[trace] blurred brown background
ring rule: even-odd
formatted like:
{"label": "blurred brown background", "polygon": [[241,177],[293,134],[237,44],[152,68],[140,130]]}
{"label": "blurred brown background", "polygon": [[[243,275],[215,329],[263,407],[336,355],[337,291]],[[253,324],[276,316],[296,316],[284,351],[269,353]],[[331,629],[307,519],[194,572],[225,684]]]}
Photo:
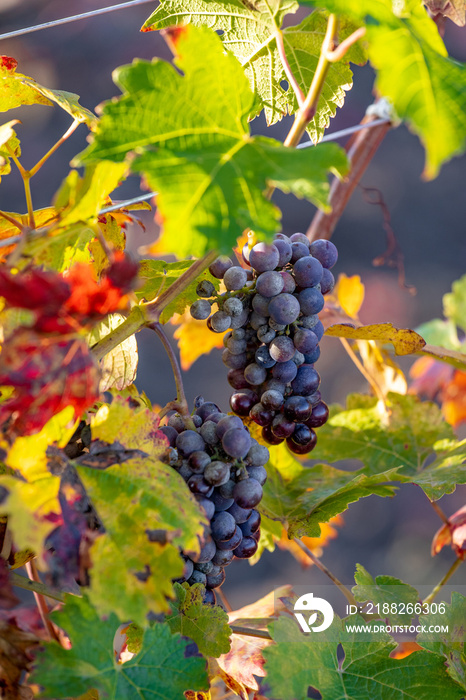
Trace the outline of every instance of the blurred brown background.
{"label": "blurred brown background", "polygon": [[[341,256],[334,271],[361,275],[367,289],[361,317],[364,322],[388,321],[409,328],[442,315],[441,298],[466,270],[465,202],[464,191],[466,157],[457,158],[445,165],[439,177],[430,183],[421,182],[424,154],[417,138],[403,125],[389,133],[364,176],[362,186],[379,188],[389,209],[392,225],[404,253],[407,282],[419,290],[415,298],[399,287],[395,271],[372,268],[372,260],[386,249],[381,208],[368,203],[361,188],[356,191],[333,237]],[[119,92],[111,80],[112,69],[135,58],[159,56],[169,60],[170,53],[159,33],[138,33],[142,24],[157,5],[150,3],[0,42],[0,52],[18,59],[18,71],[31,76],[45,86],[79,93],[83,105],[91,109]],[[420,490],[413,485],[402,486],[394,499],[368,498],[350,506],[337,539],[324,552],[324,561],[344,583],[352,583],[355,563],[360,562],[374,575],[382,573],[395,575],[413,584],[435,585],[453,560],[452,552],[444,551],[433,561],[430,556],[430,541],[440,522]],[[289,554],[279,552],[273,555],[267,552],[252,570],[247,562],[238,562],[230,567],[224,590],[234,607],[248,603],[284,582],[299,585],[326,583],[325,577],[314,568],[304,572]],[[68,115],[58,108],[31,106],[4,115],[3,122],[16,117],[23,121],[17,132],[22,141],[23,164],[30,168],[71,124]],[[1,0],[0,33],[91,10],[111,4],[100,0],[82,0],[78,3],[59,0]],[[367,391],[367,387],[336,339],[324,338],[318,369],[322,376],[323,396],[329,402],[343,402],[349,391]],[[140,362],[137,384],[153,401],[163,405],[175,395],[169,363],[154,335],[139,334]],[[86,127],[81,127],[31,182],[35,208],[47,206],[69,169],[69,160],[86,145]],[[186,375],[186,389],[190,400],[200,393],[226,410],[230,391],[218,350],[199,360]],[[357,124],[372,101],[373,71],[368,67],[354,68],[355,86],[330,126],[329,132]],[[312,205],[281,194],[275,198],[283,212],[283,230],[287,233],[306,230],[314,212]],[[24,192],[16,172],[3,179],[0,191],[0,208],[10,211],[25,212]],[[466,61],[466,31],[447,22],[445,41],[453,58]],[[143,216],[147,227],[145,235],[137,228],[129,232],[129,243],[132,251],[156,238],[158,232],[151,214]],[[291,121],[289,117],[268,130],[262,117],[251,123],[252,131],[284,140]],[[441,505],[449,515],[465,503],[466,487],[458,487],[456,493],[441,500]],[[119,190],[115,197],[121,199],[141,193],[140,181],[132,176]],[[451,581],[458,585],[465,580],[461,569]],[[304,14],[301,10],[289,23],[298,23]],[[413,361],[405,360],[402,365],[407,369]]]}

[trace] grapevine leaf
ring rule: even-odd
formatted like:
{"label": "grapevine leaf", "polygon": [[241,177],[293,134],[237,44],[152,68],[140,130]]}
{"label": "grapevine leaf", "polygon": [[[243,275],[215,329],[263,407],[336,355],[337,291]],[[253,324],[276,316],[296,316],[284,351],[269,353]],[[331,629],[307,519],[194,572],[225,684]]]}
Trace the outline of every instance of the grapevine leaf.
{"label": "grapevine leaf", "polygon": [[158,200],[159,214],[164,226],[161,245],[179,257],[200,256],[213,247],[228,252],[233,247],[240,231],[251,226],[261,238],[270,236],[279,228],[279,211],[263,194],[268,185],[308,199],[327,210],[328,176],[329,169],[341,175],[347,170],[347,159],[342,150],[333,144],[323,144],[315,148],[298,150],[286,148],[271,138],[250,136],[247,121],[255,99],[241,66],[231,53],[225,53],[220,38],[208,29],[189,27],[170,30],[169,36],[178,53],[174,65],[185,73],[181,76],[172,65],[157,59],[151,62],[137,61],[116,71],[116,79],[124,94],[118,99],[104,106],[95,139],[79,158],[81,164],[103,159],[122,161],[129,152],[134,152],[131,169],[145,173],[151,187],[159,192]]}
{"label": "grapevine leaf", "polygon": [[[102,359],[100,363],[102,377],[99,388],[100,392],[104,392],[109,389],[114,388],[120,391],[133,383],[136,377],[138,362],[138,349],[135,335],[132,335],[117,346]],[[110,315],[93,328],[88,340],[91,347],[100,340],[118,327],[126,318],[120,314],[115,313]]]}
{"label": "grapevine leaf", "polygon": [[[143,31],[158,30],[174,25],[192,24],[196,26],[207,26],[222,33],[221,38],[228,50],[233,53],[243,66],[252,88],[257,94],[269,125],[279,120],[285,115],[295,113],[298,108],[296,96],[291,86],[283,87],[282,83],[287,79],[278,51],[275,37],[287,13],[295,13],[299,5],[291,0],[260,1],[254,4],[243,3],[238,0],[211,2],[196,0],[187,4],[176,0],[163,0],[143,26]],[[305,95],[308,91],[316,69],[327,21],[325,13],[315,12],[297,25],[283,30],[284,47],[290,67]],[[367,60],[362,48],[358,45],[351,48],[344,60],[331,65],[326,77],[316,115],[307,127],[314,142],[320,140],[330,119],[343,104],[345,93],[352,85],[352,73],[348,65],[349,61],[361,64]],[[343,18],[339,28],[342,41],[356,28]],[[252,116],[259,111],[255,105]]]}
{"label": "grapevine leaf", "polygon": [[443,298],[444,314],[446,318],[466,332],[466,274],[461,278],[453,282],[452,287],[452,292],[445,294]]}
{"label": "grapevine leaf", "polygon": [[369,59],[377,72],[376,85],[378,92],[391,100],[398,115],[407,121],[412,130],[419,136],[426,150],[426,162],[424,175],[428,180],[435,177],[443,163],[464,150],[466,135],[466,65],[449,58],[434,21],[430,19],[421,3],[413,0],[401,3],[393,3],[389,0],[303,0],[302,4],[324,7],[328,10],[366,23]]}
{"label": "grapevine leaf", "polygon": [[416,330],[417,333],[422,336],[429,345],[438,346],[453,350],[458,350],[461,346],[458,337],[456,326],[451,320],[434,319],[419,326]]}
{"label": "grapevine leaf", "polygon": [[425,0],[424,3],[433,16],[440,14],[448,18],[456,24],[463,27],[466,23],[466,4],[465,0]]}
{"label": "grapevine leaf", "polygon": [[390,416],[379,410],[376,398],[360,395],[349,395],[346,409],[332,407],[328,424],[319,428],[319,439],[312,458],[327,460],[333,462],[344,459],[356,459],[363,462],[365,473],[375,473],[388,469],[402,467],[401,475],[418,476],[424,462],[431,453],[435,442],[442,439],[453,439],[453,432],[450,426],[444,422],[440,409],[432,402],[420,402],[416,397],[390,393],[388,399],[390,410]]}
{"label": "grapevine leaf", "polygon": [[[296,622],[282,616],[271,628],[276,644],[264,649],[266,678],[261,687],[262,694],[286,700],[308,697],[308,688],[316,688],[325,700],[338,700],[343,697],[349,700],[360,700],[362,686],[367,697],[373,700],[384,700],[388,697],[397,698],[408,697],[412,700],[429,700],[433,697],[441,697],[450,700],[460,700],[463,692],[458,684],[448,676],[443,657],[424,650],[418,651],[403,659],[392,659],[389,655],[397,645],[388,634],[366,633],[363,641],[354,638],[354,634],[345,631],[344,624],[336,616],[330,628],[320,633],[318,643],[312,635],[304,639]],[[338,642],[342,645],[344,660],[337,654]]]}
{"label": "grapevine leaf", "polygon": [[434,443],[433,448],[436,453],[436,458],[418,474],[411,476],[410,480],[420,486],[431,500],[436,500],[445,495],[453,492],[457,484],[462,484],[466,483],[466,439],[461,441],[451,440],[442,440]]}
{"label": "grapevine leaf", "polygon": [[14,58],[3,55],[0,59],[0,77],[2,88],[0,102],[0,111],[4,112],[22,105],[41,104],[49,106],[55,103],[71,115],[75,120],[85,123],[90,127],[94,125],[96,118],[94,114],[79,104],[79,96],[73,93],[45,88],[29,77],[16,72],[17,62]]}
{"label": "grapevine leaf", "polygon": [[66,272],[73,264],[91,262],[88,250],[89,244],[94,238],[96,234],[92,227],[79,223],[64,228],[58,225],[51,226],[49,235],[31,237],[24,247],[22,257],[17,265],[22,269],[30,264],[30,258],[34,259],[36,265],[59,272]]}
{"label": "grapevine leaf", "polygon": [[203,600],[205,589],[200,583],[192,586],[175,584],[176,600],[171,604],[172,612],[165,618],[172,632],[177,632],[193,640],[197,645],[200,652],[206,656],[217,657],[228,652],[230,648],[230,639],[231,631],[228,625],[228,615],[220,606],[204,605]]}
{"label": "grapevine leaf", "polygon": [[33,634],[22,630],[15,626],[0,619],[0,682],[2,690],[2,696],[7,700],[31,700],[33,696],[27,687],[21,683],[24,673],[29,671],[32,659],[31,653],[41,641]]}
{"label": "grapevine leaf", "polygon": [[[151,301],[163,291],[165,291],[193,264],[193,260],[184,260],[168,263],[162,260],[148,260],[140,261],[138,277],[144,282],[143,286],[136,290],[137,298]],[[218,292],[220,281],[212,276],[206,269],[168,305],[162,312],[161,320],[163,324],[176,313],[183,314],[187,306],[192,304],[198,297],[196,290],[197,285],[203,280],[209,280]]]}
{"label": "grapevine leaf", "polygon": [[156,689],[159,700],[184,700],[185,688],[204,689],[208,687],[205,659],[191,652],[189,644],[178,635],[172,635],[167,624],[156,624],[145,630],[142,647],[139,653],[124,664],[118,664],[113,651],[114,636],[121,622],[113,612],[105,619],[101,619],[86,597],[78,598],[68,595],[63,610],[50,614],[54,621],[67,632],[73,648],[67,650],[53,642],[46,644],[45,650],[38,655],[31,681],[42,686],[47,696],[58,698],[76,697],[93,688],[110,700],[139,700],[148,693],[153,694]]}
{"label": "grapevine leaf", "polygon": [[172,320],[173,323],[179,324],[174,333],[173,337],[177,340],[180,353],[181,366],[184,371],[188,370],[196,360],[212,351],[215,348],[222,348],[225,333],[214,333],[207,328],[205,321],[195,320],[187,310],[181,317]]}
{"label": "grapevine leaf", "polygon": [[336,324],[329,327],[325,332],[327,336],[364,340],[375,340],[385,343],[389,342],[393,344],[396,355],[406,355],[419,352],[425,346],[425,341],[419,334],[412,330],[408,329],[399,329],[395,327],[390,323],[382,323],[356,327],[348,324]]}
{"label": "grapevine leaf", "polygon": [[[380,618],[389,619],[391,625],[409,625],[415,613],[397,612],[402,609],[406,609],[406,605],[410,604],[414,606],[420,599],[419,593],[411,586],[392,576],[380,575],[373,579],[371,575],[366,571],[362,565],[356,564],[355,581],[357,585],[352,588],[352,592],[357,602],[365,602],[370,601],[375,605],[380,605]],[[388,604],[388,613],[385,612],[384,604]],[[392,612],[392,603],[394,612]]]}
{"label": "grapevine leaf", "polygon": [[[448,628],[448,633],[442,632],[436,632],[434,637],[429,632],[421,632],[418,636],[416,641],[424,648],[437,654],[443,655],[446,659],[446,663],[449,675],[466,690],[466,597],[453,590],[450,604],[446,604],[446,613],[441,615],[441,621],[443,626]],[[431,613],[420,617],[419,623],[428,629],[439,624],[439,615]]]}
{"label": "grapevine leaf", "polygon": [[466,507],[465,505],[448,518],[448,524],[444,523],[441,527],[435,534],[432,541],[431,552],[433,556],[439,553],[446,544],[450,545],[456,556],[462,560],[466,557]]}
{"label": "grapevine leaf", "polygon": [[[41,228],[49,224],[56,219],[55,208],[49,207],[34,211],[35,222],[37,227]],[[2,217],[0,217],[0,240],[19,235],[19,231],[17,227]],[[28,226],[28,214],[20,214],[13,212],[5,212],[15,219],[24,226]],[[0,250],[0,262],[4,262],[10,253],[14,248],[16,244],[12,244],[11,246],[6,246]]]}
{"label": "grapevine leaf", "polygon": [[[300,538],[302,543],[319,557],[322,555],[322,547],[326,546],[330,540],[336,538],[338,533],[335,527],[343,524],[343,519],[339,514],[330,519],[328,523],[319,523],[321,531],[319,537],[312,537],[304,536]],[[277,542],[278,548],[288,551],[298,561],[302,568],[308,568],[312,566],[313,562],[306,553],[302,550],[297,541],[289,539],[286,531],[283,527],[280,537]],[[263,526],[261,520],[261,538],[262,540]]]}
{"label": "grapevine leaf", "polygon": [[21,153],[20,143],[12,127],[17,124],[20,120],[12,120],[0,126],[0,181],[3,176],[11,172],[11,152],[13,152],[17,158]]}

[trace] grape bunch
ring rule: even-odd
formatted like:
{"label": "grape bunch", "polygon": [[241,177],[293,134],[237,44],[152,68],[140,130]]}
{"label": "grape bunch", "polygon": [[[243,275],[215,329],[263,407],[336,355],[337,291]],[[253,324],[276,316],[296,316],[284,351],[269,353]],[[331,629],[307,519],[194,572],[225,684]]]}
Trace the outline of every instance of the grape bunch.
{"label": "grape bunch", "polygon": [[179,413],[171,415],[166,426],[161,427],[160,431],[166,436],[169,446],[164,458],[184,479],[210,521],[210,529],[206,531],[202,548],[196,559],[184,556],[185,566],[183,577],[177,582],[200,583],[206,586],[205,603],[215,604],[216,600],[213,589],[221,586],[225,579],[225,568],[234,558],[245,559],[252,557],[256,552],[260,535],[260,513],[255,509],[262,497],[262,487],[268,477],[264,465],[269,459],[268,449],[252,438],[239,417],[222,413],[217,405],[198,397],[195,402],[196,408],[191,418],[194,429],[186,428],[186,422]]}
{"label": "grape bunch", "polygon": [[[247,243],[241,252],[249,270],[235,264],[226,256],[219,256],[208,269],[215,278],[222,279],[227,291],[218,295],[210,281],[202,281],[197,288],[198,299],[192,304],[190,311],[193,318],[206,320],[210,329],[218,333],[228,331],[224,338],[223,362],[229,368],[228,381],[235,391],[230,400],[232,411],[239,416],[249,417],[261,427],[264,440],[273,446],[285,440],[291,451],[297,454],[307,454],[316,446],[316,429],[328,420],[328,406],[321,400],[320,377],[314,366],[320,355],[319,343],[325,331],[318,315],[324,306],[324,296],[333,289],[335,282],[331,269],[337,261],[338,253],[333,243],[322,238],[311,243],[303,233],[295,233],[289,238],[280,232],[271,244],[260,242],[250,248]],[[212,313],[214,303],[219,308]]]}

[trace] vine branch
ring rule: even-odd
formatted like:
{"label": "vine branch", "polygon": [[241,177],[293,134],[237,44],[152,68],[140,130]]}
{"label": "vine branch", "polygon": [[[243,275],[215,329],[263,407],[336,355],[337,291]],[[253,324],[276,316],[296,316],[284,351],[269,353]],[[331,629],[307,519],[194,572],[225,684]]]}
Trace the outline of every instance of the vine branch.
{"label": "vine branch", "polygon": [[445,575],[437,585],[433,589],[429,595],[423,600],[423,605],[431,603],[443,587],[463,562],[463,559],[457,558],[453,563]]}
{"label": "vine branch", "polygon": [[[156,333],[161,341],[170,361],[175,381],[177,392],[177,401],[181,415],[191,423],[188,405],[184,389],[180,367],[178,361],[171,345],[160,323],[152,323],[147,326]],[[192,424],[189,428],[194,429],[194,424]]]}

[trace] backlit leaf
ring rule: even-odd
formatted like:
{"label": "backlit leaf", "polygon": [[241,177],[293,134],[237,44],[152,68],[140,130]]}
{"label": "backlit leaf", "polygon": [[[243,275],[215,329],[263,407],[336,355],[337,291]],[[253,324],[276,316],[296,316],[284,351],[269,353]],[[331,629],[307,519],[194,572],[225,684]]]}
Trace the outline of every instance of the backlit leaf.
{"label": "backlit leaf", "polygon": [[[117,346],[100,361],[100,365],[102,376],[99,388],[101,393],[113,388],[121,390],[127,387],[133,383],[136,377],[138,362],[138,348],[135,335],[132,335]],[[120,314],[115,313],[109,315],[106,319],[93,328],[89,338],[89,344],[91,347],[100,340],[118,327],[126,318]]]}
{"label": "backlit leaf", "polygon": [[0,126],[0,181],[3,176],[11,172],[11,151],[18,157],[21,155],[20,143],[12,127],[20,122],[18,120],[12,120]]}
{"label": "backlit leaf", "polygon": [[461,278],[453,282],[451,293],[445,294],[443,298],[444,314],[446,318],[450,320],[464,331],[466,331],[466,274]]}
{"label": "backlit leaf", "polygon": [[[419,593],[411,586],[392,576],[380,575],[374,579],[361,565],[357,563],[355,577],[356,585],[351,589],[356,600],[361,603],[371,601],[375,606],[380,605],[380,615],[376,616],[389,620],[390,625],[409,625],[415,613],[398,612],[405,609],[408,604],[414,605],[420,601]],[[384,612],[383,603],[388,605],[388,613]]]}
{"label": "backlit leaf", "polygon": [[428,7],[433,16],[440,14],[448,18],[456,24],[460,26],[464,26],[466,22],[466,4],[465,0],[425,0],[424,4]]}
{"label": "backlit leaf", "polygon": [[342,309],[352,318],[356,318],[364,299],[365,289],[363,284],[359,275],[354,275],[349,277],[342,272],[338,278],[336,285],[333,292],[337,299]]}
{"label": "backlit leaf", "polygon": [[389,342],[393,344],[396,355],[405,355],[419,352],[425,345],[424,339],[414,331],[409,329],[400,329],[396,328],[390,323],[382,323],[356,327],[344,324],[337,324],[329,327],[325,330],[326,335],[334,337],[343,337],[352,339],[371,340],[375,340],[385,343]]}
{"label": "backlit leaf", "polygon": [[181,368],[186,372],[198,358],[207,354],[214,349],[223,347],[223,338],[226,333],[214,333],[210,331],[204,321],[193,319],[187,310],[181,317],[177,317],[172,321],[178,325],[174,333],[174,337],[178,342],[180,353]]}

